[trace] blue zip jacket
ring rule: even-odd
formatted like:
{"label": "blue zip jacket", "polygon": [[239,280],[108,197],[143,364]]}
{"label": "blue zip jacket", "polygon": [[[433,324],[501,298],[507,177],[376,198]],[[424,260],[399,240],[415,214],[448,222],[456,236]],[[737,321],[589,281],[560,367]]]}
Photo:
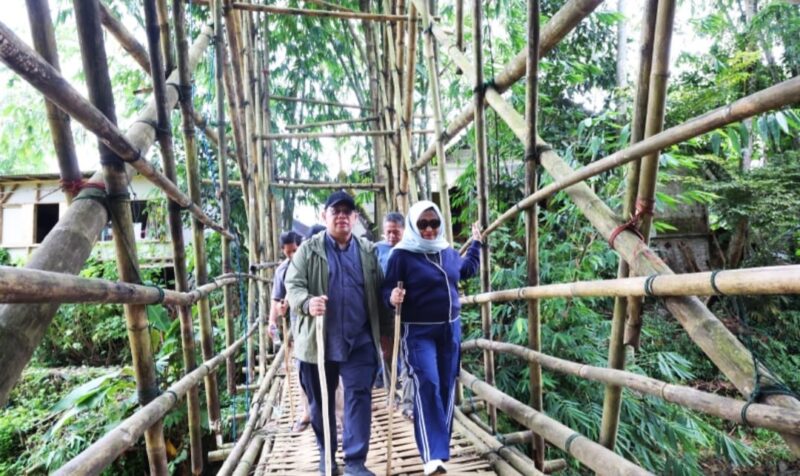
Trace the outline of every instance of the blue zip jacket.
{"label": "blue zip jacket", "polygon": [[479,267],[481,243],[474,241],[468,250],[466,257],[462,259],[458,252],[451,247],[437,253],[426,254],[397,249],[391,253],[382,287],[382,294],[385,304],[390,308],[394,307],[390,302],[391,293],[399,281],[403,281],[406,293],[402,308],[402,322],[406,323],[427,324],[448,322],[458,318],[461,307],[457,288],[457,281],[474,276]]}

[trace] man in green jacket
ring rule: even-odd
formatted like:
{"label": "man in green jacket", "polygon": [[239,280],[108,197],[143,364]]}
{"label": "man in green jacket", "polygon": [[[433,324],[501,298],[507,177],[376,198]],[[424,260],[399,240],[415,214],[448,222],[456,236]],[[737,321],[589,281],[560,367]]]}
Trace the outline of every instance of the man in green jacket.
{"label": "man in green jacket", "polygon": [[[324,365],[327,384],[329,415],[334,415],[335,390],[341,377],[344,388],[344,431],[342,444],[345,464],[345,475],[358,476],[375,475],[364,466],[369,446],[371,417],[371,387],[379,365],[381,324],[389,331],[391,317],[388,310],[382,306],[380,296],[382,274],[372,242],[353,236],[352,231],[357,219],[353,197],[342,191],[336,191],[327,198],[323,215],[327,230],[304,242],[294,256],[286,274],[285,283],[290,307],[297,310],[298,318],[292,330],[295,337],[295,356],[300,362],[300,381],[309,400],[312,424],[320,453],[320,470],[322,474],[327,463],[335,470],[335,461],[324,461],[325,448],[322,414],[322,391],[320,385],[317,352],[316,319],[323,319],[325,361]],[[329,444],[334,455],[337,444],[335,419],[331,418]]]}

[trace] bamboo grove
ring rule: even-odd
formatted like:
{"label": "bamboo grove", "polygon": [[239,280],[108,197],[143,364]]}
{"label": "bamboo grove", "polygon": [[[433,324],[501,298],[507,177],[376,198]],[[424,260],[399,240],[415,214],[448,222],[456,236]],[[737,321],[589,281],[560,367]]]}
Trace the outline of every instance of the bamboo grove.
{"label": "bamboo grove", "polygon": [[[800,455],[800,402],[789,394],[754,395],[756,374],[774,383],[780,382],[767,368],[756,368],[749,351],[696,296],[800,293],[800,266],[783,266],[676,275],[649,246],[659,151],[723,126],[800,102],[800,78],[795,77],[669,129],[663,130],[668,69],[676,0],[646,0],[630,146],[574,171],[537,132],[537,63],[603,2],[599,0],[570,0],[540,28],[538,0],[528,0],[528,46],[491,79],[483,77],[482,2],[472,4],[472,45],[463,44],[464,0],[455,0],[457,22],[453,31],[442,26],[426,0],[363,2],[359,12],[316,0],[323,8],[292,8],[233,0],[193,1],[206,9],[206,24],[189,46],[185,2],[142,1],[148,42],[141,45],[108,8],[96,0],[74,0],[75,16],[89,97],[85,98],[60,74],[57,49],[47,0],[27,0],[34,49],[0,23],[0,60],[44,95],[62,181],[80,180],[70,123],[75,120],[97,137],[102,169],[81,185],[68,210],[22,269],[0,267],[0,347],[5,365],[0,373],[0,401],[5,402],[61,302],[123,303],[141,409],[59,470],[58,474],[98,474],[144,435],[151,474],[168,474],[162,423],[164,416],[184,399],[188,409],[192,472],[202,473],[206,449],[202,442],[200,400],[203,393],[216,447],[224,445],[219,392],[235,393],[241,380],[234,356],[244,350],[246,382],[256,382],[251,415],[240,438],[227,453],[220,474],[246,474],[256,461],[270,458],[267,439],[256,433],[261,408],[271,408],[278,391],[276,375],[285,357],[283,348],[273,349],[264,327],[272,269],[278,261],[279,190],[340,188],[372,191],[375,203],[374,224],[390,209],[404,210],[424,195],[422,173],[436,159],[439,195],[449,241],[453,239],[446,164],[446,146],[472,124],[479,222],[490,245],[492,231],[525,212],[527,287],[492,291],[489,277],[491,246],[482,248],[479,295],[462,297],[463,304],[480,306],[482,338],[463,343],[463,350],[483,352],[482,381],[463,368],[459,381],[485,401],[488,423],[457,411],[457,419],[499,474],[543,474],[560,465],[545,459],[545,444],[555,446],[599,474],[649,474],[614,451],[624,387],[718,417],[779,432],[794,455]],[[290,124],[285,132],[273,133],[271,105],[279,101],[318,103],[345,108],[358,106],[310,98],[270,95],[270,20],[275,15],[298,15],[361,24],[369,79],[369,108],[362,132],[307,132],[312,124]],[[689,336],[746,399],[736,400],[626,372],[625,349],[639,347],[643,296],[658,297]],[[617,280],[545,284],[539,283],[538,203],[563,190],[620,257]],[[615,297],[607,368],[592,367],[541,354],[539,300],[580,296]],[[325,183],[278,176],[273,149],[277,141],[314,139],[324,137],[367,137],[375,159],[373,184]],[[142,174],[167,195],[176,289],[162,290],[142,283],[135,247],[127,186],[133,173]],[[491,107],[525,146],[526,198],[492,221],[488,205],[489,190],[485,115]],[[603,415],[597,443],[547,416],[543,405],[542,370],[571,374],[605,384]],[[152,97],[126,132],[118,127],[106,56],[104,31],[114,38],[152,78]],[[184,377],[168,388],[157,387],[145,306],[176,305],[180,321]],[[492,305],[523,299],[528,305],[528,348],[492,340]],[[412,135],[431,132],[412,128],[417,47],[423,52],[433,123],[433,143],[416,157]],[[120,283],[76,277],[109,219],[112,223]],[[494,388],[494,357],[507,352],[530,365],[530,401],[522,403]],[[216,145],[221,219],[218,224],[204,212],[196,130]],[[211,122],[194,110],[192,75],[208,48],[214,49],[217,116]],[[442,55],[450,59],[474,94],[450,123],[445,122],[439,79]],[[589,178],[625,165],[628,183],[622,210],[614,211],[585,183]],[[509,450],[494,437],[499,411],[529,430],[507,440],[531,443],[529,455]],[[226,349],[214,349],[209,292],[223,292]],[[223,275],[212,279],[206,272],[205,229],[221,234]],[[241,187],[249,234],[240,238],[231,225],[230,187]],[[191,216],[195,290],[190,288],[181,222],[185,215]],[[248,273],[234,273],[230,249],[242,238],[250,251]],[[517,112],[502,94],[524,77],[526,81],[526,108]],[[175,149],[184,151],[188,190],[179,189]],[[248,324],[240,336],[236,332],[237,297],[241,292]],[[182,139],[171,137],[170,110],[180,108]],[[156,167],[145,158],[157,142],[163,162]],[[201,363],[196,360],[193,314],[198,319]],[[554,183],[537,189],[540,174],[550,174]],[[347,121],[326,121],[313,127],[330,127]],[[232,163],[240,180],[230,180]],[[224,365],[225,384],[217,382]]]}

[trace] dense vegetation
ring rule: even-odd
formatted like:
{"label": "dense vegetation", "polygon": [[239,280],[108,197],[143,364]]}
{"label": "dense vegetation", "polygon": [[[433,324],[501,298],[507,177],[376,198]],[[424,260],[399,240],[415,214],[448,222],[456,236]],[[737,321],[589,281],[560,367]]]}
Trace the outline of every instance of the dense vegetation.
{"label": "dense vegetation", "polygon": [[[707,206],[719,268],[800,263],[800,109],[785,109],[716,131],[662,152],[660,183],[679,182],[679,194],[658,193],[659,211],[690,202]],[[0,473],[13,474],[30,467],[43,474],[60,466],[135,409],[135,391],[120,306],[63,305],[0,417]],[[667,105],[667,128],[774,83],[800,74],[800,9],[783,2],[683,1],[681,11],[693,20],[679,26],[684,35],[708,46],[702,52],[681,51],[672,74]],[[636,15],[600,9],[542,61],[540,133],[575,168],[628,145],[633,85],[616,81],[617,27]],[[626,391],[617,450],[658,474],[703,474],[732,467],[739,471],[772,471],[779,461],[795,461],[780,438],[771,432],[741,427]],[[360,25],[345,31],[337,21],[289,17],[271,17],[273,94],[370,102],[363,58],[350,35],[360,34]],[[616,277],[617,257],[563,192],[546,201],[540,212],[541,282],[552,283]],[[731,300],[712,299],[708,305],[736,334],[747,336],[757,354],[794,389],[800,389],[800,300],[796,297],[745,299],[746,324]],[[656,300],[646,301],[642,348],[628,359],[629,369],[671,382],[687,384],[731,396],[737,393]],[[544,352],[591,365],[606,366],[612,299],[543,300],[542,304]],[[21,107],[23,97],[38,102],[33,91],[0,69],[6,88],[0,95],[0,173],[42,172],[53,152],[42,107]],[[320,156],[331,151],[315,141],[288,141],[275,144],[280,176],[371,181],[372,148],[339,141],[334,147],[339,159]],[[545,371],[546,412],[586,436],[597,438],[602,406],[603,386]],[[492,215],[522,198],[524,178],[519,162],[524,147],[498,117],[488,112]],[[486,77],[490,78],[524,46],[525,1],[499,0],[488,5]],[[493,289],[522,286],[525,281],[523,218],[492,235]],[[148,308],[161,384],[168,384],[180,375],[179,329],[167,308]],[[112,72],[120,118],[132,118],[145,101],[133,92],[149,85],[146,76],[132,62],[113,59]],[[524,302],[493,306],[494,334],[498,340],[526,344],[527,324]],[[274,103],[275,131],[289,124],[346,118],[351,113],[333,108]],[[528,399],[527,366],[509,357],[497,358],[497,387],[523,401]],[[52,1],[66,72],[78,53],[69,1]],[[457,181],[452,199],[460,227],[476,220],[473,165]],[[164,421],[172,465],[178,472],[186,458],[185,408],[181,406]],[[213,115],[213,66],[207,60],[197,71],[196,104],[203,114]],[[617,210],[624,190],[622,169],[591,180],[594,190]],[[447,73],[443,85],[445,110],[455,112],[469,99],[472,88]],[[147,465],[138,446],[124,455],[108,473],[140,474]],[[320,204],[320,195],[305,190],[284,193],[284,226],[293,215],[294,203]],[[119,0],[110,3],[113,10],[142,31],[139,1]],[[114,265],[90,261],[82,274],[117,279]],[[481,327],[476,309],[464,309],[465,336],[477,336]],[[427,104],[424,62],[418,61],[418,109]],[[219,274],[219,237],[207,239],[213,275]],[[247,236],[240,196],[233,196],[234,217],[241,236]],[[524,84],[514,85],[510,100],[520,112],[524,107]],[[465,354],[465,366],[480,375],[479,354]],[[213,179],[210,150],[202,146],[204,175]],[[204,190],[210,214],[217,214],[213,184]],[[564,2],[542,1],[544,18],[551,16]],[[226,416],[245,403],[223,401]],[[195,31],[206,10],[193,7]],[[456,147],[469,149],[473,136],[467,133]],[[439,10],[446,19],[454,16],[449,2]],[[665,233],[675,227],[662,220],[655,228]],[[503,419],[502,431],[518,429],[513,422]],[[164,203],[154,203],[152,213],[164,215]],[[559,450],[550,450],[549,458],[563,457]],[[371,198],[365,192],[358,197],[363,204]],[[357,1],[341,2],[358,10]],[[78,85],[82,79],[77,72],[71,77]],[[629,64],[629,79],[638,65]],[[0,249],[0,264],[9,260]],[[443,57],[443,68],[454,69]],[[465,291],[477,291],[473,281]]]}

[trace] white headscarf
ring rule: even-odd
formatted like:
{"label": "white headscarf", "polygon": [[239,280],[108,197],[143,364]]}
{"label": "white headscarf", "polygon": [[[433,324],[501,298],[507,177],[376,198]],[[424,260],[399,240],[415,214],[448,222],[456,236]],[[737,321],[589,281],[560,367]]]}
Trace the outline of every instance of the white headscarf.
{"label": "white headscarf", "polygon": [[[442,214],[438,206],[430,201],[424,200],[416,203],[410,208],[406,218],[406,224],[401,241],[391,250],[402,249],[419,253],[435,253],[441,251],[450,247],[450,243],[445,239],[444,222]],[[438,218],[442,223],[438,229],[437,235],[435,239],[429,240],[422,237],[417,227],[417,222],[420,216],[424,212],[429,209],[433,209]]]}

